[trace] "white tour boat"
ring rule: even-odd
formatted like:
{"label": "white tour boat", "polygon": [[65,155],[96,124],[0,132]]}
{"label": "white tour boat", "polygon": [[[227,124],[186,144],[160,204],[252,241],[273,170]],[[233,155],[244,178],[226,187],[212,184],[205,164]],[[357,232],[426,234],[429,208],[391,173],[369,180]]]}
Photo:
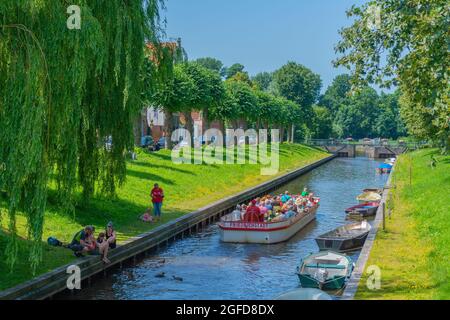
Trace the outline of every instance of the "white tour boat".
{"label": "white tour boat", "polygon": [[270,244],[282,242],[287,240],[293,236],[308,224],[315,219],[317,209],[319,205],[319,199],[315,198],[317,201],[313,207],[310,207],[290,218],[286,220],[278,222],[257,222],[259,223],[240,221],[233,221],[233,213],[224,216],[218,224],[220,231],[220,237],[223,242],[240,243],[253,243]]}

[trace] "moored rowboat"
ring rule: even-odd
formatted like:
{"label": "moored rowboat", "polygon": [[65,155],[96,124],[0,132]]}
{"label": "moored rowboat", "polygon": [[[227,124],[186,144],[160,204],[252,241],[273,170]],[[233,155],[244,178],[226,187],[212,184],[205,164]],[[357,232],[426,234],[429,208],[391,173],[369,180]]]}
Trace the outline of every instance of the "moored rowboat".
{"label": "moored rowboat", "polygon": [[382,197],[381,196],[379,193],[368,191],[370,192],[365,192],[359,195],[356,199],[357,200],[362,204],[362,203],[371,202],[375,202],[380,201]]}
{"label": "moored rowboat", "polygon": [[297,273],[302,287],[307,288],[317,288],[325,290],[334,290],[342,288],[352,273],[353,265],[351,258],[345,255],[330,251],[325,251],[313,254],[312,254],[303,259],[297,269]]}
{"label": "moored rowboat", "polygon": [[253,243],[270,244],[282,242],[287,240],[293,236],[308,224],[315,219],[317,209],[319,205],[318,203],[312,207],[308,208],[303,212],[297,214],[291,218],[278,222],[255,222],[233,221],[229,221],[229,215],[224,216],[218,224],[220,231],[220,237],[223,242],[242,243]]}
{"label": "moored rowboat", "polygon": [[345,225],[340,227],[321,235],[315,239],[320,250],[348,251],[354,250],[363,247],[365,241],[371,229],[370,224],[366,221],[362,221],[362,222]]}
{"label": "moored rowboat", "polygon": [[359,204],[346,209],[345,212],[350,216],[366,217],[375,215],[377,210],[379,206],[379,202],[366,202]]}

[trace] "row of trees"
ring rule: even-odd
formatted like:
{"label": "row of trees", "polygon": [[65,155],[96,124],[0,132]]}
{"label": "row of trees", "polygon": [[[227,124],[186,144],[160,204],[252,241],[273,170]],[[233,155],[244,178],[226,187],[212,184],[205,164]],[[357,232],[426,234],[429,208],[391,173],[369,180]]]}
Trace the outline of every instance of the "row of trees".
{"label": "row of trees", "polygon": [[314,113],[313,124],[310,128],[309,135],[314,138],[327,138],[331,137],[340,138],[352,137],[357,139],[367,137],[372,138],[376,137],[391,138],[395,139],[407,135],[406,129],[400,116],[399,105],[399,99],[400,95],[399,91],[390,94],[382,93],[380,95],[372,88],[368,86],[362,87],[359,91],[352,94],[351,89],[351,76],[344,74],[336,77],[333,82],[319,99],[318,104],[313,107]]}
{"label": "row of trees", "polygon": [[[251,79],[241,64],[235,64],[225,69],[219,60],[212,58],[202,58],[195,61],[175,60],[171,76],[163,81],[158,86],[150,88],[147,92],[146,98],[148,103],[164,110],[166,118],[165,129],[167,137],[171,137],[174,128],[173,113],[178,112],[183,114],[186,121],[186,128],[192,132],[193,128],[192,111],[201,111],[206,124],[205,131],[211,121],[222,121],[223,128],[262,129],[279,129],[281,138],[290,141],[294,140],[295,125],[300,127],[307,123],[308,115],[312,113],[312,104],[318,100],[321,84],[320,77],[302,65],[290,62],[275,72],[271,81],[272,91],[264,90],[256,79]],[[171,139],[166,139],[167,147],[171,148]]]}

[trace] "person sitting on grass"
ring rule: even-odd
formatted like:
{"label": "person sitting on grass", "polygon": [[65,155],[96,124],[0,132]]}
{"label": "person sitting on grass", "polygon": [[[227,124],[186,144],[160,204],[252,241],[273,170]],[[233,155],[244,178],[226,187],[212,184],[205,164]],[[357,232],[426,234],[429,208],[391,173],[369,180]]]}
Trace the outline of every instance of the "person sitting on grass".
{"label": "person sitting on grass", "polygon": [[90,247],[90,237],[94,234],[94,230],[93,226],[86,226],[85,228],[77,232],[74,236],[72,241],[68,247],[73,250],[76,257],[80,257],[83,256],[83,253],[88,253],[93,250],[91,245]]}

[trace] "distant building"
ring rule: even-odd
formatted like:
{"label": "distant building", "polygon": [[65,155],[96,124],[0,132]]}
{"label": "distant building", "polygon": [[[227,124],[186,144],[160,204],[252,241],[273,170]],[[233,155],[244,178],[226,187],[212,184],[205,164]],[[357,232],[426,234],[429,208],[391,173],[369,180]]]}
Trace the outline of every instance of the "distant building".
{"label": "distant building", "polygon": [[[158,141],[162,137],[167,136],[164,130],[165,120],[164,112],[154,107],[151,106],[143,109],[135,121],[134,128],[135,144],[140,146],[141,138],[144,136],[152,136],[154,141]],[[169,48],[173,54],[175,63],[184,60],[186,56],[181,45],[181,40],[180,38],[175,42],[165,42],[160,44],[164,48]],[[191,133],[194,137],[202,135],[205,127],[205,123],[201,111],[194,111],[191,113],[193,120],[193,129],[195,131]],[[183,114],[178,113],[174,113],[174,128],[183,128],[186,122]],[[154,62],[157,62],[158,57],[151,52],[156,52],[156,48],[153,44],[149,43],[145,46],[150,50],[150,54],[149,58]],[[211,122],[208,127],[223,130],[222,126],[220,122]]]}

